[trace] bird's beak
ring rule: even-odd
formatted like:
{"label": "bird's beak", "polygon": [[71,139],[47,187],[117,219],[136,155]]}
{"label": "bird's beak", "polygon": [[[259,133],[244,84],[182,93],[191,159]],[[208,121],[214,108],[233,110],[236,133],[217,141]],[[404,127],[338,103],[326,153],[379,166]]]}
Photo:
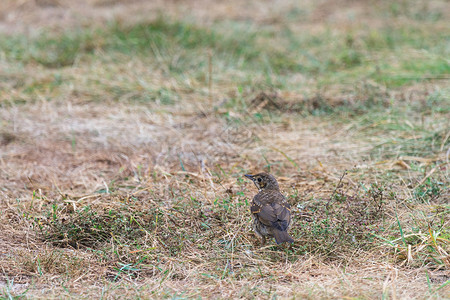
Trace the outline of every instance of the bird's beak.
{"label": "bird's beak", "polygon": [[252,180],[254,180],[253,175],[245,174],[244,176]]}

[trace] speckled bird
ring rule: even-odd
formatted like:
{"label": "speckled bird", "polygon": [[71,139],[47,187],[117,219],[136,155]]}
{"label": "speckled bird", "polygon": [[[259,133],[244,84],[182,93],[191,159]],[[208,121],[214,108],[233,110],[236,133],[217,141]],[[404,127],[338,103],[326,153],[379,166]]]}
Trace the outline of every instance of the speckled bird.
{"label": "speckled bird", "polygon": [[274,237],[278,245],[285,242],[291,243],[295,241],[292,238],[287,232],[291,219],[291,208],[285,197],[281,194],[277,180],[271,174],[265,173],[260,173],[255,175],[244,175],[248,178],[251,179],[258,189],[260,191],[253,198],[250,210],[253,217],[253,228],[255,232],[261,239],[262,245],[264,245],[267,236]]}

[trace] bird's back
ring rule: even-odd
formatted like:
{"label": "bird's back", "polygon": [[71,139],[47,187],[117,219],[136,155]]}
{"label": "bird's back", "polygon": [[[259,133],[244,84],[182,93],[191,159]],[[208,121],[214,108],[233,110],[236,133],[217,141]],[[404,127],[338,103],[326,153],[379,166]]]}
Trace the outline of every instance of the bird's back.
{"label": "bird's back", "polygon": [[[292,239],[287,235],[286,231],[290,223],[291,216],[290,215],[290,206],[285,197],[277,190],[262,190],[254,197],[251,209],[252,212],[263,225],[267,227],[268,233],[274,236],[277,240],[285,240],[289,241]],[[281,237],[278,239],[277,236]]]}

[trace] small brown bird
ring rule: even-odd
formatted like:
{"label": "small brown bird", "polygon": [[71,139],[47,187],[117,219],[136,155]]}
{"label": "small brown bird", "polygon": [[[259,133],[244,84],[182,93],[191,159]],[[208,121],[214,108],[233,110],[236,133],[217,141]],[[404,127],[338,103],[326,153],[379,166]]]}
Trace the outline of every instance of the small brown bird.
{"label": "small brown bird", "polygon": [[244,175],[248,178],[251,179],[259,190],[258,194],[254,196],[250,210],[254,219],[253,225],[253,229],[262,240],[262,245],[264,245],[267,236],[274,237],[278,245],[284,242],[295,242],[287,232],[291,219],[291,212],[290,205],[280,191],[279,186],[275,178],[271,174],[265,173],[260,173],[255,175]]}

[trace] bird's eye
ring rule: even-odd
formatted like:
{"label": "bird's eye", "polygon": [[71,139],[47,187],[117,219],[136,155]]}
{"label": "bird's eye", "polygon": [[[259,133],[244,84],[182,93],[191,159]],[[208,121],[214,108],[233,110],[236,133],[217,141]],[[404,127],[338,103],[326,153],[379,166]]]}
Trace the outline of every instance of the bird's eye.
{"label": "bird's eye", "polygon": [[260,182],[263,180],[260,178],[258,178],[257,181]]}

